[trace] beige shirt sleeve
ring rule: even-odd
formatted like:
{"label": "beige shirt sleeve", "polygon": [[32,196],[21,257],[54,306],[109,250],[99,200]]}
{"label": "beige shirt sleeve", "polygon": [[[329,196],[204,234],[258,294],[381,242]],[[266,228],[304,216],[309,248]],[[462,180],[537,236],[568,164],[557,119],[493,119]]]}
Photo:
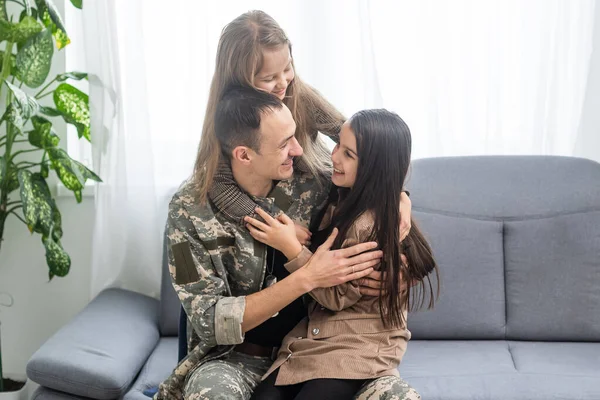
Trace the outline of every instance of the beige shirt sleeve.
{"label": "beige shirt sleeve", "polygon": [[[325,288],[318,288],[308,293],[322,306],[332,311],[340,311],[354,305],[361,297],[358,282],[354,281],[350,281],[333,287]],[[295,271],[304,265],[310,260],[312,253],[304,246],[303,249],[297,257],[285,264],[286,269],[291,273]],[[353,226],[350,230],[346,238],[342,244],[342,248],[349,247],[361,242],[358,230]]]}
{"label": "beige shirt sleeve", "polygon": [[292,273],[299,269],[303,266],[308,263],[313,254],[309,249],[303,246],[301,252],[295,258],[290,260],[286,263],[284,265],[288,272]]}
{"label": "beige shirt sleeve", "polygon": [[313,141],[317,136],[317,132],[320,132],[332,139],[334,142],[339,143],[339,134],[342,126],[346,119],[343,115],[316,90],[309,85],[305,85],[307,90],[303,93],[299,95],[303,97],[301,100],[303,103],[308,105],[309,110],[309,115],[313,115],[310,128],[314,131]]}

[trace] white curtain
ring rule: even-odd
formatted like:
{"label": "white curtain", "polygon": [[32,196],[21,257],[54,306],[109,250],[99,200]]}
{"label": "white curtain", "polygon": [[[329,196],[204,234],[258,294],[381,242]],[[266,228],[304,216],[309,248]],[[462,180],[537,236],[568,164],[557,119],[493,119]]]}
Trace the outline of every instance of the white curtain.
{"label": "white curtain", "polygon": [[93,138],[94,169],[103,179],[96,192],[96,216],[93,239],[91,282],[91,293],[93,297],[105,287],[116,286],[157,297],[159,293],[161,246],[161,230],[166,215],[155,179],[156,159],[161,155],[153,145],[148,103],[144,42],[143,21],[140,4],[135,2],[97,1],[84,4],[83,23],[85,35],[87,69],[90,74],[90,98]]}
{"label": "white curtain", "polygon": [[398,112],[410,125],[414,139],[413,157],[483,154],[548,154],[575,155],[593,42],[594,0],[400,1],[371,0],[221,1],[217,2],[138,0],[85,2],[83,16],[87,70],[96,76],[90,82],[95,167],[105,181],[97,189],[92,280],[92,295],[109,286],[118,286],[155,296],[159,293],[161,242],[168,199],[180,182],[190,174],[196,154],[219,35],[224,24],[249,9],[263,9],[278,21],[292,41],[297,73],[318,89],[347,116],[363,108],[384,107]]}
{"label": "white curtain", "polygon": [[[504,1],[473,1],[443,1],[405,2],[383,7],[384,1],[371,1],[374,55],[381,79],[380,84],[384,105],[395,108],[406,118],[415,135],[415,157],[487,154],[540,154],[573,155],[584,97],[592,45],[594,1],[502,0]],[[390,45],[389,37],[400,38],[396,48]]]}

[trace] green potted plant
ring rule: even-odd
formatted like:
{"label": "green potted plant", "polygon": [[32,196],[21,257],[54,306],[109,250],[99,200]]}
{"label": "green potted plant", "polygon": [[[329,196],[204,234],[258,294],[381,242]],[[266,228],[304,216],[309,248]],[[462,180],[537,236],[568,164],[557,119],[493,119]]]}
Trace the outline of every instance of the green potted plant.
{"label": "green potted plant", "polygon": [[[24,223],[31,233],[38,233],[44,246],[50,281],[55,276],[63,277],[68,274],[71,262],[69,256],[61,244],[62,231],[60,211],[46,181],[52,169],[65,187],[73,192],[77,202],[81,202],[86,180],[101,181],[95,173],[79,162],[72,159],[59,143],[60,139],[53,129],[53,120],[61,119],[76,127],[79,138],[90,141],[90,123],[88,95],[70,84],[67,81],[87,79],[87,73],[67,72],[49,78],[54,51],[63,49],[70,41],[58,11],[51,0],[0,0],[0,42],[6,45],[0,53],[0,101],[5,100],[0,121],[0,251],[2,247],[6,219],[13,217]],[[18,387],[6,388],[12,391],[14,397],[7,397],[2,373],[1,347],[0,349],[0,398],[21,398]],[[17,4],[18,11],[8,14],[7,1]],[[83,0],[70,0],[74,6],[81,9]]]}

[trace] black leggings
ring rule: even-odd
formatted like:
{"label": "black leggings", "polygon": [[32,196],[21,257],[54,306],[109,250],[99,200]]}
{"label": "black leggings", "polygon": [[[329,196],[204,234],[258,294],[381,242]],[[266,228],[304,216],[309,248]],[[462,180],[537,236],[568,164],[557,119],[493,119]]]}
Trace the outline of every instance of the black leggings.
{"label": "black leggings", "polygon": [[280,386],[274,386],[279,370],[276,370],[257,386],[250,400],[329,400],[352,400],[354,396],[365,382],[365,380],[337,379],[316,379],[292,385]]}

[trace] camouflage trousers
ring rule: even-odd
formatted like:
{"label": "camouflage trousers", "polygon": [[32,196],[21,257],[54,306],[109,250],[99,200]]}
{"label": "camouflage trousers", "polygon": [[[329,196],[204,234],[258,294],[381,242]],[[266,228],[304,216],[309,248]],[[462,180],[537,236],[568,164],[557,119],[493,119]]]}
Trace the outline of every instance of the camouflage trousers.
{"label": "camouflage trousers", "polygon": [[[267,371],[273,362],[270,358],[258,357],[232,352],[229,356],[223,359],[210,361],[197,368],[189,377],[185,385],[184,396],[185,400],[249,400],[253,391],[260,382],[262,377]],[[421,400],[420,395],[402,379],[391,376],[373,380],[365,384],[355,396],[355,400]]]}

